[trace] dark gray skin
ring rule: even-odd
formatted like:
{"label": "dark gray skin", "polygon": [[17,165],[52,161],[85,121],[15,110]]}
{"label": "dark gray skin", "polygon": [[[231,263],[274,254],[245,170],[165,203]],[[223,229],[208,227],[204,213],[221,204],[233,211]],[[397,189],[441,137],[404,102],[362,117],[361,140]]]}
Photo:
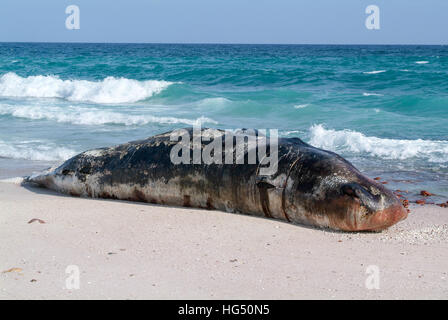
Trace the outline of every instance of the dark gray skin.
{"label": "dark gray skin", "polygon": [[[380,184],[362,174],[350,163],[335,153],[312,147],[297,138],[279,138],[278,147],[278,171],[273,176],[259,176],[259,158],[254,164],[237,164],[173,164],[170,158],[171,148],[177,143],[170,140],[170,132],[141,140],[113,147],[88,151],[75,156],[58,167],[25,179],[27,182],[75,196],[118,199],[168,205],[223,210],[284,220],[295,223],[346,231],[383,230],[407,217],[407,211],[393,193]],[[203,147],[209,142],[201,142]]]}

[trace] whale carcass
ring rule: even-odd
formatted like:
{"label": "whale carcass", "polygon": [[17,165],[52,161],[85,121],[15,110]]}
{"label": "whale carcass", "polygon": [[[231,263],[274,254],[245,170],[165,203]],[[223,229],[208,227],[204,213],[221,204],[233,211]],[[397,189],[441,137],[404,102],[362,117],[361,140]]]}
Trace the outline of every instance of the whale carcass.
{"label": "whale carcass", "polygon": [[[273,218],[295,223],[347,231],[382,230],[407,217],[407,211],[393,193],[381,184],[363,175],[350,163],[335,153],[316,148],[297,138],[278,138],[275,143],[257,131],[242,130],[233,132],[215,129],[200,129],[201,138],[180,143],[182,137],[195,135],[194,128],[182,129],[182,134],[169,132],[116,146],[87,151],[68,160],[61,165],[27,178],[24,181],[74,196],[120,199],[166,205],[212,209]],[[266,173],[265,161],[275,150],[276,171]],[[260,147],[256,142],[261,139],[266,142],[266,156],[260,156]],[[244,147],[237,147],[237,141],[246,141]],[[213,160],[204,164],[205,154]],[[227,147],[229,142],[234,144],[234,148]],[[177,161],[173,161],[173,150],[176,157]]]}

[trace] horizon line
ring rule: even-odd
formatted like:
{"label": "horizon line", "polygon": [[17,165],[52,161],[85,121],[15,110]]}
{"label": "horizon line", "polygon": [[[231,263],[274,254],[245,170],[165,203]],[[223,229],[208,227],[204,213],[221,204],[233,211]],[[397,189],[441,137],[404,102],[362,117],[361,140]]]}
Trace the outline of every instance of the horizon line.
{"label": "horizon line", "polygon": [[407,44],[405,43],[336,43],[263,43],[221,42],[94,42],[69,41],[63,42],[65,41],[0,41],[0,44],[10,43],[14,43],[45,44],[135,44],[166,45],[261,45],[279,45],[292,46],[296,45],[301,46],[320,46],[318,45],[327,46],[447,46],[448,44],[412,43]]}

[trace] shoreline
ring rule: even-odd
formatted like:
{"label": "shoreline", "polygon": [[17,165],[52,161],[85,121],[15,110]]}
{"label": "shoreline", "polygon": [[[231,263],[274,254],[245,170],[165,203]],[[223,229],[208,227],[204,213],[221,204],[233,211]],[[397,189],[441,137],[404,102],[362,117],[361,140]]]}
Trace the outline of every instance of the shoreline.
{"label": "shoreline", "polygon": [[34,172],[39,172],[51,167],[59,162],[55,161],[38,161],[19,159],[4,158],[0,157],[0,180],[21,177],[32,174]]}
{"label": "shoreline", "polygon": [[[430,205],[424,206],[411,205],[411,213],[407,219],[381,233],[347,233],[322,230],[256,217],[190,208],[177,208],[121,201],[67,197],[47,190],[0,182],[0,283],[0,299],[266,299],[446,299],[448,295],[448,260],[441,258],[448,255],[448,209]],[[80,273],[80,290],[71,290],[64,288],[67,277],[66,268],[71,265],[79,266]],[[378,266],[380,274],[380,289],[366,289],[367,267]]]}

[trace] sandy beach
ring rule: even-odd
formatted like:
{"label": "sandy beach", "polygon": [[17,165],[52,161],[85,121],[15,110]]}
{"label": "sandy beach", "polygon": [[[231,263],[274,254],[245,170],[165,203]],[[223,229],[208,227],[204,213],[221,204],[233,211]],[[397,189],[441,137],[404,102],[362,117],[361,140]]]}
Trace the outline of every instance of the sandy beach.
{"label": "sandy beach", "polygon": [[[0,40],[0,302],[12,300],[154,300],[145,312],[186,318],[239,316],[265,318],[282,316],[280,312],[303,315],[296,301],[278,309],[273,300],[448,300],[448,1],[381,1],[374,3],[363,1],[138,1],[33,1],[1,1]],[[244,301],[224,303],[216,300]]]}
{"label": "sandy beach", "polygon": [[[326,231],[254,217],[214,211],[167,207],[119,201],[86,199],[63,196],[47,190],[25,187],[12,183],[0,183],[0,299],[417,299],[448,299],[448,209],[428,205],[412,207],[408,219],[381,233],[343,233]],[[71,275],[69,266],[76,266],[80,274],[80,289],[67,289],[66,281]],[[372,268],[378,271],[379,289],[368,289],[366,285]]]}

